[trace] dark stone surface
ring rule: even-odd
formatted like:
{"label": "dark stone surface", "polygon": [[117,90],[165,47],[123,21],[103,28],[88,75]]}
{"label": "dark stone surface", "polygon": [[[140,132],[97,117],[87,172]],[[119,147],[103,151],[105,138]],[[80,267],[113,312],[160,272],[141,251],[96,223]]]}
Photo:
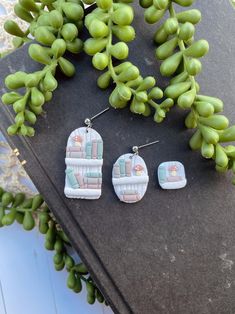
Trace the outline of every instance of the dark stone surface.
{"label": "dark stone surface", "polygon": [[[192,152],[187,148],[191,132],[184,129],[184,112],[176,109],[172,110],[165,122],[160,125],[155,124],[151,118],[144,118],[132,114],[127,110],[118,111],[112,110],[95,121],[94,127],[103,137],[105,147],[103,172],[104,177],[102,198],[96,201],[67,200],[63,194],[65,164],[64,166],[65,149],[67,138],[72,130],[83,125],[84,118],[95,114],[107,106],[109,91],[99,91],[95,81],[98,74],[92,67],[90,58],[80,54],[75,61],[77,73],[73,79],[60,78],[60,83],[52,101],[44,107],[48,113],[39,119],[36,128],[36,136],[31,139],[22,139],[15,137],[10,140],[13,147],[18,147],[22,155],[28,162],[26,167],[35,184],[45,197],[50,207],[68,233],[75,247],[87,263],[94,277],[117,313],[154,314],[235,314],[235,195],[230,176],[220,175],[214,171],[214,163],[201,158],[199,153]],[[235,12],[227,1],[216,0],[198,1],[195,6],[203,10],[203,20],[197,28],[197,38],[209,39],[211,50],[204,62],[204,70],[199,79],[203,93],[220,97],[225,101],[225,111],[233,123],[235,122],[234,100],[235,63],[234,54],[235,49],[234,30]],[[150,181],[146,195],[142,201],[133,205],[127,205],[119,202],[113,190],[111,179],[112,164],[118,156],[129,151],[130,147],[135,144],[142,144],[159,138],[160,144],[144,149],[141,153],[149,169]],[[155,74],[161,87],[167,83],[159,76],[158,65],[155,60],[151,39],[155,27],[144,25],[142,10],[138,10],[135,23],[137,30],[137,40],[131,44],[130,59],[139,66],[145,75]],[[187,187],[177,191],[164,191],[159,188],[156,181],[156,169],[160,162],[175,159],[184,163],[188,181]],[[2,81],[5,75],[16,70],[34,71],[40,67],[30,60],[24,48],[2,60],[0,67],[2,93],[4,90]],[[7,111],[1,106],[1,125],[4,129],[9,124]]]}

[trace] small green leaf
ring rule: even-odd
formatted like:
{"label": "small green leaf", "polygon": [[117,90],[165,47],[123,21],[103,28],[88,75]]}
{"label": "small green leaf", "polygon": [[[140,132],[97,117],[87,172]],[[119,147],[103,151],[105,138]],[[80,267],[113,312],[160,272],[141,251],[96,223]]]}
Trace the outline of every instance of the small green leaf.
{"label": "small green leaf", "polygon": [[234,9],[235,9],[235,0],[230,0],[230,2]]}

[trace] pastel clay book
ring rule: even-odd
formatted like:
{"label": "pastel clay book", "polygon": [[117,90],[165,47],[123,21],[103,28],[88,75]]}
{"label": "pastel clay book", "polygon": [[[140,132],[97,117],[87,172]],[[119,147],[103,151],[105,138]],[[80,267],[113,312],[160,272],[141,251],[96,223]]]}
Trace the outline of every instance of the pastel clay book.
{"label": "pastel clay book", "polygon": [[64,192],[67,198],[94,199],[98,199],[101,195],[102,176],[103,154],[103,140],[98,132],[91,128],[82,127],[73,131],[70,135],[67,143],[65,163],[66,164],[65,177],[65,185]]}

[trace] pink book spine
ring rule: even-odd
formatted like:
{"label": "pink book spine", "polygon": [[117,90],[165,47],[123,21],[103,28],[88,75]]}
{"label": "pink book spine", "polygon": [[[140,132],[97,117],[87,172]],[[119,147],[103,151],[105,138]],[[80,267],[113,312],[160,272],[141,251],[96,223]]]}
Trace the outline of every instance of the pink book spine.
{"label": "pink book spine", "polygon": [[86,187],[88,189],[100,189],[101,187],[101,185],[99,184],[87,184]]}
{"label": "pink book spine", "polygon": [[80,152],[81,151],[81,147],[77,147],[71,146],[69,147],[67,147],[67,152]]}
{"label": "pink book spine", "polygon": [[119,164],[115,164],[114,167],[114,177],[116,178],[120,178],[120,169]]}
{"label": "pink book spine", "polygon": [[85,153],[83,152],[70,152],[68,157],[75,158],[85,158]]}
{"label": "pink book spine", "polygon": [[135,195],[124,195],[122,196],[124,201],[128,201],[132,202],[133,201],[134,202],[139,200],[139,195],[137,194],[133,194]]}
{"label": "pink book spine", "polygon": [[168,177],[167,180],[169,182],[177,182],[182,180],[182,177],[180,176],[171,176],[173,177]]}
{"label": "pink book spine", "polygon": [[131,160],[126,160],[125,164],[125,168],[126,176],[131,176],[131,167],[132,165]]}
{"label": "pink book spine", "polygon": [[84,180],[85,183],[88,184],[101,184],[102,182],[102,178],[89,178],[85,177]]}
{"label": "pink book spine", "polygon": [[83,178],[80,173],[76,173],[75,176],[78,182],[80,188],[84,188],[84,185]]}
{"label": "pink book spine", "polygon": [[97,141],[95,140],[93,141],[92,142],[92,159],[97,159]]}

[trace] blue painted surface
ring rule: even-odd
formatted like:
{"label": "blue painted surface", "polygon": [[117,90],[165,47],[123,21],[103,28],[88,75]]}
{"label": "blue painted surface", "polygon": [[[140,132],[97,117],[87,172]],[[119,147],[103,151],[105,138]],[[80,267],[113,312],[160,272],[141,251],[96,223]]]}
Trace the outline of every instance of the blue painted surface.
{"label": "blue painted surface", "polygon": [[16,223],[14,225],[0,229],[0,243],[1,247],[0,262],[0,314],[81,314],[112,314],[111,310],[100,304],[89,305],[86,301],[86,289],[84,288],[82,293],[78,294],[74,293],[66,287],[67,274],[66,271],[56,272],[53,265],[53,253],[44,249],[44,236],[39,233],[36,229],[29,232],[24,231],[21,226]]}

